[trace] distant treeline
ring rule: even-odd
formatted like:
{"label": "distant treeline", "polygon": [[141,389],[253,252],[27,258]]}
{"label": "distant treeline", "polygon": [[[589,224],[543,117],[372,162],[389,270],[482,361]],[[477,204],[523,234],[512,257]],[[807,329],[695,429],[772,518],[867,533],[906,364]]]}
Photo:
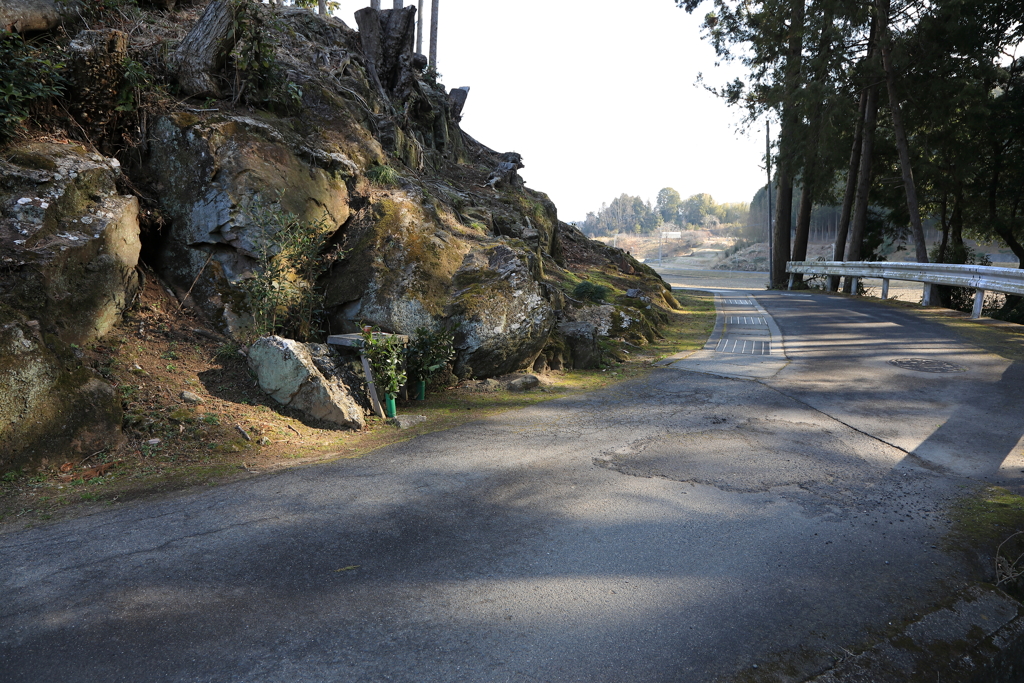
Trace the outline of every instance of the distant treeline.
{"label": "distant treeline", "polygon": [[639,197],[622,194],[596,212],[589,212],[585,220],[577,226],[590,236],[608,236],[621,233],[652,234],[662,230],[697,229],[715,229],[725,225],[732,226],[738,231],[746,230],[750,214],[750,206],[745,203],[716,203],[709,194],[695,194],[684,200],[674,188],[663,188],[658,194],[655,205]]}

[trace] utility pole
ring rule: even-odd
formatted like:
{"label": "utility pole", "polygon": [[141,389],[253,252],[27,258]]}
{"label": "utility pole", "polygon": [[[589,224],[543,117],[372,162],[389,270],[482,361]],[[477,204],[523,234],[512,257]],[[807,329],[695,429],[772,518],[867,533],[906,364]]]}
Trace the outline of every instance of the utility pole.
{"label": "utility pole", "polygon": [[766,121],[766,157],[767,179],[766,191],[767,195],[768,207],[767,217],[768,229],[769,257],[768,256],[769,270],[769,287],[771,283],[771,274],[772,264],[774,263],[773,256],[772,205],[772,201],[771,182],[772,184],[771,169],[770,134],[770,122]]}
{"label": "utility pole", "polygon": [[435,77],[438,71],[437,62],[438,17],[439,11],[439,0],[432,0],[432,9],[430,33],[430,46],[429,65],[434,69]]}
{"label": "utility pole", "polygon": [[417,44],[416,51],[419,55],[423,53],[422,47],[423,31],[423,14],[424,0],[418,0],[417,23]]}

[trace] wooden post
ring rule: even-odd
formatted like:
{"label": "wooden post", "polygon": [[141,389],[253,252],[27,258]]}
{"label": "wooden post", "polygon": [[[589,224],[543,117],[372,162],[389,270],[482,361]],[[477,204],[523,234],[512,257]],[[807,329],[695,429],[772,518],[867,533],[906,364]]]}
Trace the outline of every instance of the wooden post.
{"label": "wooden post", "polygon": [[439,0],[432,0],[431,28],[430,29],[430,45],[429,66],[432,67],[436,76],[437,68],[437,51],[438,29]]}
{"label": "wooden post", "polygon": [[857,296],[859,291],[859,277],[853,277],[851,285],[851,295]]}
{"label": "wooden post", "polygon": [[881,298],[885,301],[888,297],[889,279],[883,279],[882,291]]}
{"label": "wooden post", "polygon": [[930,283],[924,283],[923,287],[923,291],[922,306],[927,307],[932,305],[932,301],[933,285]]}
{"label": "wooden post", "polygon": [[379,401],[374,382],[374,378],[372,372],[368,359],[365,354],[361,352],[360,355],[365,375],[373,409],[376,414],[381,418],[385,417],[383,409]]}
{"label": "wooden post", "polygon": [[787,289],[792,290],[794,286],[796,274],[794,273],[790,273],[789,276]]}
{"label": "wooden post", "polygon": [[981,289],[976,289],[974,304],[971,319],[977,319],[981,317],[985,295],[985,290]]}

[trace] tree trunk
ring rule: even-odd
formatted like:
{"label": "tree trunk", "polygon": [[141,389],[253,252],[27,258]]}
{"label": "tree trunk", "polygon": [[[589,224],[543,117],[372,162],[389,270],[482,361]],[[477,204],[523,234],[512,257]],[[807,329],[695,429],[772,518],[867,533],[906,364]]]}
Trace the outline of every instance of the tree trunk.
{"label": "tree trunk", "polygon": [[378,10],[378,12],[381,8],[380,7],[380,0],[370,0],[370,9]]}
{"label": "tree trunk", "polygon": [[201,18],[185,37],[169,60],[171,68],[176,74],[179,85],[185,93],[191,96],[220,97],[221,93],[213,75],[222,70],[229,54],[234,47],[237,39],[233,29],[234,21],[234,10],[230,0],[214,0],[207,7]]}
{"label": "tree trunk", "polygon": [[[864,127],[864,121],[867,105],[867,90],[861,93],[855,132],[848,169],[847,183],[842,210],[835,237],[833,252],[833,259],[842,261],[844,257],[853,206],[857,188],[857,177],[860,164],[860,159]],[[830,276],[828,282],[828,291],[837,291],[839,280],[838,276]]]}
{"label": "tree trunk", "polygon": [[879,41],[886,78],[894,131],[899,156],[907,203],[915,244],[915,254],[919,263],[928,263],[928,258],[915,183],[912,170],[909,147],[902,115],[902,111],[896,85],[896,77],[891,60],[890,33],[888,23],[890,0],[876,0],[879,11]]}
{"label": "tree trunk", "polygon": [[794,144],[799,122],[799,114],[796,97],[800,86],[804,21],[804,0],[792,0],[791,18],[784,76],[785,98],[783,105],[779,143],[778,188],[773,254],[770,276],[770,288],[783,288],[787,280],[786,264],[790,256],[792,218],[793,168]]}
{"label": "tree trunk", "polygon": [[318,14],[321,16],[327,16],[327,0],[318,0]]}
{"label": "tree trunk", "polygon": [[[872,18],[867,59],[869,84],[867,85],[862,136],[862,146],[860,156],[860,165],[857,176],[852,223],[844,260],[857,261],[861,259],[872,180],[874,149],[874,141],[877,125],[879,85],[877,81],[878,75],[877,34],[877,16]],[[848,277],[843,287],[846,293],[851,293],[851,283]]]}
{"label": "tree trunk", "polygon": [[418,0],[417,22],[416,41],[416,52],[419,54],[423,54],[423,27],[424,15],[423,17],[424,0]]}
{"label": "tree trunk", "polygon": [[439,0],[432,0],[431,26],[430,29],[430,46],[429,65],[437,73],[437,48],[438,32],[439,10]]}
{"label": "tree trunk", "polygon": [[[792,261],[806,261],[814,194],[817,182],[819,149],[824,103],[821,97],[815,97],[808,123],[808,132],[802,173],[803,179],[800,203],[793,247]],[[813,93],[816,84],[822,84],[827,76],[827,67],[830,60],[831,44],[831,31],[833,19],[832,5],[828,4],[824,11],[816,54],[814,60],[814,79],[809,92]],[[797,275],[797,280],[803,283],[803,275]]]}

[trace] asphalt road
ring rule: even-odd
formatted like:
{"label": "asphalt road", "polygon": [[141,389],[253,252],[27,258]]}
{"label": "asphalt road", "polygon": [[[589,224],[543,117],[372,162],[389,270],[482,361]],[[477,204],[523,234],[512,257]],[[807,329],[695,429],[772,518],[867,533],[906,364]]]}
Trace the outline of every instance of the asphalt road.
{"label": "asphalt road", "polygon": [[[64,523],[0,536],[0,681],[18,681],[645,681],[723,681],[752,674],[810,677],[895,624],[912,618],[970,581],[964,561],[941,551],[948,505],[968,487],[985,480],[1011,481],[1024,477],[1021,404],[1022,368],[956,340],[947,330],[899,310],[854,300],[760,292],[746,304],[722,304],[722,317],[765,317],[767,331],[723,324],[715,334],[770,339],[771,354],[736,362],[711,348],[653,373],[652,377],[577,398],[556,400],[382,449],[360,460],[308,467],[122,507]],[[897,357],[949,362],[963,371],[935,374],[890,365]]]}

